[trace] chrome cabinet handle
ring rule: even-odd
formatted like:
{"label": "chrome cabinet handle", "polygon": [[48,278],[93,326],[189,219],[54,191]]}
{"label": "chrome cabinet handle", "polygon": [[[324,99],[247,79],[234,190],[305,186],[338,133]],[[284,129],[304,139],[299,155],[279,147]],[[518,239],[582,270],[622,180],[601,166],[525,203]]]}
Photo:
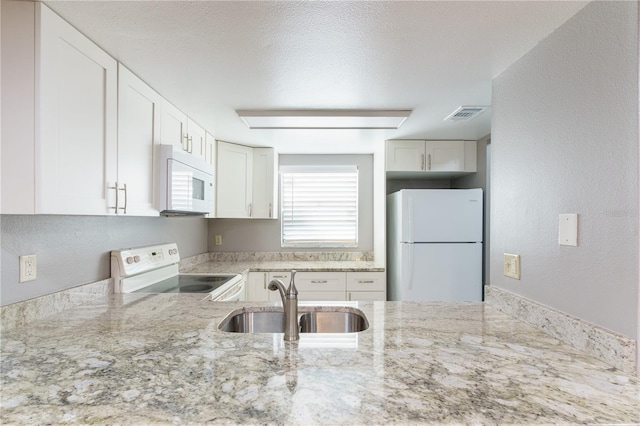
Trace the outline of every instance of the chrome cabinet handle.
{"label": "chrome cabinet handle", "polygon": [[265,273],[264,272],[263,277],[264,288],[266,291],[267,287],[267,274]]}
{"label": "chrome cabinet handle", "polygon": [[421,167],[420,165],[421,170],[425,170],[425,154],[421,154]]}
{"label": "chrome cabinet handle", "polygon": [[188,152],[191,153],[193,152],[193,140],[192,136],[188,136],[187,140],[188,142]]}
{"label": "chrome cabinet handle", "polygon": [[365,284],[373,284],[374,282],[374,280],[358,280],[358,283]]}
{"label": "chrome cabinet handle", "polygon": [[269,218],[272,218],[272,203],[269,203]]}
{"label": "chrome cabinet handle", "polygon": [[114,189],[115,191],[115,207],[109,207],[109,209],[114,209],[116,215],[117,214],[118,214],[119,194],[118,182],[115,182],[115,186],[109,186],[108,189]]}
{"label": "chrome cabinet handle", "polygon": [[323,284],[329,282],[326,280],[312,280],[311,283],[316,284]]}
{"label": "chrome cabinet handle", "polygon": [[[123,188],[120,188],[118,182],[115,182],[115,186],[108,187],[108,189],[115,189],[115,207],[109,207],[109,209],[114,209],[115,214],[119,214],[119,210],[123,210],[123,214],[127,214],[127,203],[128,199],[127,192],[127,185],[123,183]],[[120,190],[124,192],[124,207],[119,207],[119,194]]]}
{"label": "chrome cabinet handle", "polygon": [[181,144],[182,148],[182,150],[188,152],[189,148],[189,143],[188,134],[184,133],[182,136],[182,140],[183,140]]}
{"label": "chrome cabinet handle", "polygon": [[128,195],[128,194],[127,189],[127,183],[123,184],[123,188],[119,190],[123,190],[124,192],[124,207],[120,209],[122,209],[124,214],[127,214]]}
{"label": "chrome cabinet handle", "polygon": [[288,278],[286,275],[274,275],[273,278],[285,279]]}
{"label": "chrome cabinet handle", "polygon": [[250,219],[252,216],[252,203],[250,203],[248,204],[249,214]]}
{"label": "chrome cabinet handle", "polygon": [[431,154],[429,154],[428,157],[428,170],[431,170]]}

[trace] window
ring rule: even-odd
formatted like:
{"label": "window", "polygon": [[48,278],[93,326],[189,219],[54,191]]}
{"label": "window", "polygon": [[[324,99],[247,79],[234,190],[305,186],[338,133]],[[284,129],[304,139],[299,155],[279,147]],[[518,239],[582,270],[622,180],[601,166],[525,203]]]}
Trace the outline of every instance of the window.
{"label": "window", "polygon": [[281,180],[282,247],[356,247],[358,243],[358,166],[281,166],[280,170]]}

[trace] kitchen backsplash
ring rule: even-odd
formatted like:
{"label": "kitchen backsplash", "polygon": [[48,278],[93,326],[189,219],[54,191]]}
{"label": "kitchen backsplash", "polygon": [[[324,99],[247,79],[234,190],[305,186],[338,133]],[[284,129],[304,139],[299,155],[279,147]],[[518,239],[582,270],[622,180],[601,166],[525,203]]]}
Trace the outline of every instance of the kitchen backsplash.
{"label": "kitchen backsplash", "polygon": [[211,252],[209,260],[214,261],[252,261],[256,262],[267,261],[374,261],[374,256],[373,252]]}

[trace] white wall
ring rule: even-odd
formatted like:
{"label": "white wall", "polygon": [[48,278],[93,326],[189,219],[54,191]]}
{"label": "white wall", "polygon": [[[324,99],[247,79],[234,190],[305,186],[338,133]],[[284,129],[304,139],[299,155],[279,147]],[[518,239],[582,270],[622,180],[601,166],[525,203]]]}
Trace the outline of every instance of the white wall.
{"label": "white wall", "polygon": [[[637,338],[638,290],[638,2],[592,2],[500,75],[493,80],[492,113],[491,285],[508,290],[632,338]],[[579,213],[578,247],[558,246],[558,216],[562,213]],[[522,279],[518,281],[502,276],[502,257],[504,252],[521,254]]]}
{"label": "white wall", "polygon": [[[82,284],[110,278],[110,250],[171,242],[177,242],[181,257],[188,257],[207,252],[207,220],[202,218],[164,217],[151,218],[141,217],[19,215],[1,215],[1,257],[0,306],[55,292]],[[19,283],[19,255],[37,254],[37,279],[31,282]]]}

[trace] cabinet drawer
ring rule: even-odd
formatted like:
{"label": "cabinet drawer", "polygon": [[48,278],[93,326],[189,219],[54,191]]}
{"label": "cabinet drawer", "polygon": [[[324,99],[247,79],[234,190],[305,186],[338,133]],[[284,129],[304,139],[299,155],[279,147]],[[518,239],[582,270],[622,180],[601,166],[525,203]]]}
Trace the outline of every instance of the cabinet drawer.
{"label": "cabinet drawer", "polygon": [[346,289],[346,273],[342,272],[298,272],[295,277],[295,285],[300,292],[309,291],[343,291],[343,299],[344,297]]}
{"label": "cabinet drawer", "polygon": [[386,301],[386,293],[383,291],[347,291],[347,300],[352,301]]}
{"label": "cabinet drawer", "polygon": [[269,275],[269,281],[273,280],[274,279],[278,279],[282,281],[285,286],[288,286],[291,278],[291,273],[289,272],[270,272]]}
{"label": "cabinet drawer", "polygon": [[305,292],[300,292],[297,298],[301,301],[345,301],[345,291],[307,291]]}
{"label": "cabinet drawer", "polygon": [[347,291],[386,291],[386,281],[384,272],[347,272]]}

